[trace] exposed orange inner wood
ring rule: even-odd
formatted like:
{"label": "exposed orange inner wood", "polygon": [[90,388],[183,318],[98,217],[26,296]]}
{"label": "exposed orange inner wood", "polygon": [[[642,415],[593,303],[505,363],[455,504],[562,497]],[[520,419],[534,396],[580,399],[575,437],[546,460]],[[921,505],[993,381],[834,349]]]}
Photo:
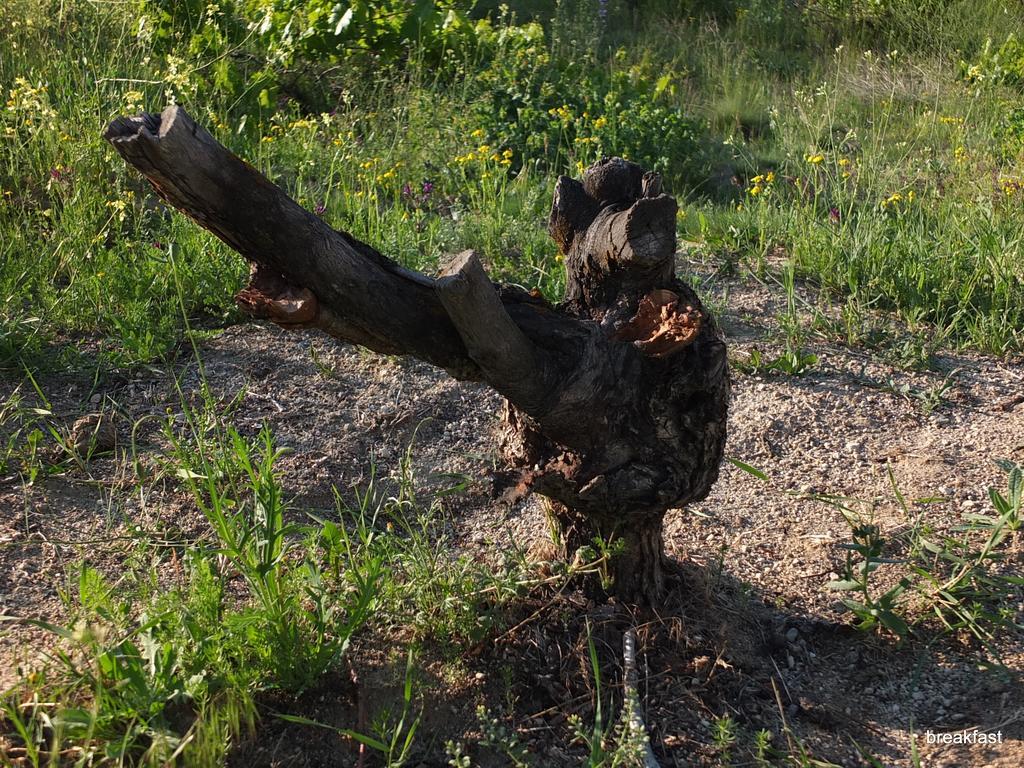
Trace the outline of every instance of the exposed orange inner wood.
{"label": "exposed orange inner wood", "polygon": [[664,289],[654,289],[641,300],[636,313],[630,321],[616,331],[613,338],[620,341],[632,342],[646,355],[658,358],[666,357],[684,348],[693,342],[699,334],[702,320],[700,312],[690,306],[680,307],[678,294]]}

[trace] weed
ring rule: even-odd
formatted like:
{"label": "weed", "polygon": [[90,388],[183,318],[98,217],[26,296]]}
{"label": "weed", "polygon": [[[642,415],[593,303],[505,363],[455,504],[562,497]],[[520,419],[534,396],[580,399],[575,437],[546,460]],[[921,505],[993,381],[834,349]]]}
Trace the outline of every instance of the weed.
{"label": "weed", "polygon": [[[883,625],[903,640],[923,618],[913,613],[915,608],[908,598],[915,597],[926,612],[937,618],[943,631],[955,633],[965,630],[998,659],[993,645],[994,633],[1001,628],[1018,627],[1020,622],[1010,607],[1019,597],[1024,580],[1003,565],[1008,546],[1013,548],[1020,526],[1022,471],[1018,465],[1001,459],[998,464],[1007,474],[1009,491],[1005,494],[990,488],[989,496],[996,514],[968,514],[963,524],[944,534],[932,531],[911,511],[890,470],[890,480],[896,500],[912,524],[897,544],[907,552],[903,558],[884,557],[887,543],[878,528],[843,500],[826,497],[822,499],[842,512],[851,526],[852,542],[840,545],[847,553],[841,578],[828,583],[829,589],[857,593],[857,598],[843,597],[843,604],[856,615],[861,630]],[[876,593],[871,589],[872,575],[883,566],[898,566],[902,574],[893,586]]]}
{"label": "weed", "polygon": [[[906,638],[910,631],[908,625],[896,610],[897,602],[910,585],[909,579],[903,578],[895,585],[878,594],[873,594],[871,587],[871,576],[882,565],[899,563],[900,561],[883,557],[885,542],[877,525],[856,520],[852,515],[847,517],[852,526],[852,542],[839,545],[847,552],[840,580],[829,581],[828,588],[833,590],[858,593],[858,598],[842,597],[842,602],[859,619],[855,626],[859,629],[868,630],[880,624],[890,630],[900,639]],[[843,514],[851,514],[846,508]]]}
{"label": "weed", "polygon": [[745,360],[732,360],[733,366],[742,372],[753,375],[760,375],[776,373],[792,376],[802,375],[817,365],[818,359],[816,355],[794,348],[787,348],[774,358],[766,358],[757,347],[753,347]]}
{"label": "weed", "polygon": [[510,761],[510,765],[514,768],[528,768],[532,765],[526,747],[520,742],[519,737],[502,723],[500,719],[492,715],[486,707],[480,705],[477,709],[477,716],[482,732],[481,744],[494,749]]}
{"label": "weed", "polygon": [[621,707],[619,719],[614,724],[605,721],[603,708],[600,663],[587,623],[587,647],[590,666],[594,679],[594,719],[592,727],[588,729],[577,715],[570,715],[569,723],[575,734],[575,740],[585,746],[588,751],[584,764],[587,768],[623,768],[644,765],[647,745],[647,735],[639,729],[627,706]]}
{"label": "weed", "polygon": [[723,766],[729,766],[732,762],[732,749],[737,739],[737,724],[730,716],[724,716],[715,719],[712,723],[712,739],[718,754],[719,763]]}
{"label": "weed", "polygon": [[372,725],[373,735],[367,735],[348,729],[340,729],[307,718],[286,714],[277,714],[280,719],[297,724],[327,729],[369,747],[380,754],[385,763],[386,768],[400,768],[405,765],[412,752],[422,713],[412,716],[414,671],[414,656],[410,649],[407,659],[401,710],[396,717],[389,711],[380,712]]}

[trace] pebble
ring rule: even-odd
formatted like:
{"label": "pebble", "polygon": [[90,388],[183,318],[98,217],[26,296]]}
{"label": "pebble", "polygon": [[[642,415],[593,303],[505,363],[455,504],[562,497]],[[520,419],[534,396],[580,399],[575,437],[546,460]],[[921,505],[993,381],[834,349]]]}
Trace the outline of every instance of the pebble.
{"label": "pebble", "polygon": [[100,453],[112,450],[116,446],[117,434],[111,415],[103,413],[93,413],[82,417],[74,422],[71,430],[70,441],[76,451],[83,455],[88,452]]}
{"label": "pebble", "polygon": [[795,643],[799,636],[799,631],[794,627],[788,630],[786,634],[786,640],[790,643]]}

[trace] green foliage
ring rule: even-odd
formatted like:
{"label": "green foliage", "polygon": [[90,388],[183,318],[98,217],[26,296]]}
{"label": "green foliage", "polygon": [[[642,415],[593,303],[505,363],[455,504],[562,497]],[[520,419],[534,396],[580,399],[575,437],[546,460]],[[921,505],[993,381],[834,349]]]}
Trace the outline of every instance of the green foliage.
{"label": "green foliage", "polygon": [[1024,87],[1024,44],[1017,37],[1015,33],[1010,33],[998,47],[994,46],[991,38],[987,39],[977,60],[970,64],[961,59],[959,67],[961,76],[967,83],[987,85],[1002,85],[1011,86],[1019,89]]}
{"label": "green foliage", "polygon": [[670,188],[681,190],[698,185],[707,167],[704,129],[700,122],[682,111],[672,97],[681,76],[648,59],[630,63],[624,47],[612,53],[609,69],[599,65],[593,49],[561,54],[553,52],[539,23],[520,26],[506,26],[483,37],[494,51],[490,65],[477,74],[475,116],[486,135],[499,144],[513,148],[519,165],[531,165],[548,172],[577,175],[595,160],[612,155],[622,156],[664,174]]}
{"label": "green foliage", "polygon": [[[175,592],[155,601],[136,619],[130,595],[121,594],[96,570],[83,565],[79,571],[76,600],[81,616],[73,626],[63,627],[32,621],[62,638],[68,646],[55,653],[65,672],[54,703],[22,705],[9,693],[2,708],[8,719],[22,721],[16,728],[35,765],[43,764],[43,755],[55,756],[74,743],[85,760],[120,760],[142,765],[162,764],[176,755],[193,755],[192,742],[211,744],[197,735],[205,729],[223,727],[236,734],[252,726],[255,708],[246,688],[226,685],[224,651],[232,647],[227,635],[219,626],[220,612],[210,612],[210,602],[221,604],[223,594],[206,561],[194,560],[189,593]],[[186,734],[179,721],[197,710],[207,716],[192,723]],[[226,745],[222,742],[213,748],[223,756]]]}
{"label": "green foliage", "polygon": [[[213,447],[213,457],[209,445],[184,443],[170,428],[167,432],[180,466],[178,473],[190,489],[218,539],[217,555],[224,558],[244,579],[255,605],[231,619],[241,633],[256,632],[263,642],[253,646],[260,667],[269,669],[280,686],[301,690],[320,678],[345,653],[353,633],[368,620],[374,607],[383,572],[383,561],[378,558],[351,560],[343,581],[336,585],[325,579],[318,562],[317,544],[327,545],[327,556],[338,557],[333,548],[349,544],[336,526],[328,533],[285,523],[286,510],[273,466],[283,453],[275,450],[269,433],[265,428],[253,446],[230,427],[220,436],[224,442]],[[299,567],[287,567],[296,546],[293,540],[299,533],[308,533],[312,540]],[[336,591],[343,586],[348,597],[339,602]]]}
{"label": "green foliage", "polygon": [[[354,557],[375,559],[385,563],[390,577],[381,583],[375,620],[378,624],[410,630],[416,640],[434,639],[448,643],[478,642],[502,622],[502,606],[531,585],[524,553],[513,549],[506,551],[504,563],[497,568],[478,562],[467,556],[452,557],[450,535],[442,515],[441,497],[461,489],[459,485],[436,495],[430,504],[423,504],[418,497],[411,469],[411,446],[399,469],[396,493],[389,495],[372,479],[367,488],[355,494],[354,503],[346,502],[339,494],[337,498],[339,516],[355,532],[352,541],[337,549],[349,564]],[[344,527],[327,522],[322,533],[328,543],[345,536]],[[341,564],[335,559],[328,559],[330,569],[342,572]]]}
{"label": "green foliage", "polygon": [[909,627],[895,609],[898,600],[910,585],[909,579],[902,579],[894,586],[877,595],[871,592],[871,574],[884,564],[900,562],[882,557],[885,543],[878,526],[864,523],[855,523],[852,529],[852,542],[839,545],[847,552],[840,580],[829,582],[828,587],[833,590],[859,593],[857,597],[843,597],[842,602],[857,618],[856,628],[867,631],[880,624],[891,631],[902,640],[909,634]]}
{"label": "green foliage", "polygon": [[503,723],[500,718],[496,717],[482,705],[477,708],[477,716],[482,734],[480,743],[495,750],[505,758],[513,768],[530,768],[531,764],[529,753],[516,734]]}
{"label": "green foliage", "polygon": [[449,0],[417,0],[411,3],[400,0],[354,0],[348,3],[335,3],[328,0],[276,0],[271,3],[249,3],[249,14],[263,13],[255,29],[271,50],[316,59],[323,57],[335,58],[348,55],[355,51],[368,51],[380,56],[386,61],[397,61],[407,56],[414,44],[422,54],[435,61],[446,51],[453,51],[473,42],[476,31],[468,16],[466,4]]}
{"label": "green foliage", "polygon": [[759,375],[777,373],[792,376],[802,375],[812,369],[818,362],[817,356],[795,348],[787,348],[775,357],[766,357],[759,348],[753,347],[745,359],[734,360],[733,366],[739,370],[752,375]]}
{"label": "green foliage", "polygon": [[[1024,473],[1019,465],[1002,459],[997,463],[1008,475],[1008,493],[990,489],[989,496],[996,514],[968,514],[963,524],[948,532],[936,531],[920,522],[889,473],[894,495],[912,525],[897,541],[886,541],[878,526],[868,521],[845,501],[827,497],[823,499],[841,511],[851,526],[852,542],[840,545],[847,552],[840,579],[829,582],[829,589],[852,594],[841,601],[857,617],[856,627],[867,630],[882,626],[903,640],[930,614],[936,618],[944,632],[969,632],[998,659],[992,642],[999,629],[1020,628],[1020,623],[1010,607],[1018,598],[1024,582],[1006,563],[1007,549],[1013,547],[1021,525],[1021,501],[1024,490]],[[875,589],[875,575],[884,566],[897,568],[901,575],[887,580],[889,585]],[[904,557],[886,557],[887,548],[902,548]]]}

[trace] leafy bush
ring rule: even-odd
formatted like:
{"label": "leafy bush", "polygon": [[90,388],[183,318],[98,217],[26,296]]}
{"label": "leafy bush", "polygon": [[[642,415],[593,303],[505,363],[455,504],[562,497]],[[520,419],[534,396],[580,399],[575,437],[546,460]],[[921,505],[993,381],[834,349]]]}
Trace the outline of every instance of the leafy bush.
{"label": "leafy bush", "polygon": [[970,83],[1004,85],[1020,88],[1024,86],[1024,45],[1012,32],[999,47],[994,50],[991,38],[987,39],[984,47],[977,61],[971,65],[962,60],[959,66],[962,79]]}
{"label": "leafy bush", "polygon": [[373,0],[357,0],[344,4],[326,0],[274,0],[270,3],[249,1],[246,12],[249,17],[263,14],[256,20],[256,31],[272,50],[284,54],[291,51],[315,60],[332,59],[358,51],[372,52],[385,61],[401,60],[409,54],[411,42],[417,44],[421,53],[430,59],[438,59],[445,51],[471,43],[474,37],[474,29],[463,3],[452,0]]}
{"label": "leafy bush", "polygon": [[478,74],[476,84],[476,120],[494,143],[515,149],[519,165],[533,164],[543,171],[576,174],[601,156],[620,155],[662,173],[672,188],[692,186],[704,175],[707,154],[703,148],[704,126],[672,103],[674,73],[645,62],[626,64],[626,50],[616,51],[610,73],[583,53],[573,61],[552,54],[540,24],[511,25],[506,18],[494,26],[487,22],[480,26],[480,45],[493,57],[490,65]]}
{"label": "leafy bush", "polygon": [[227,0],[215,5],[196,0],[139,0],[138,36],[173,62],[186,51],[188,56],[211,58],[210,66],[195,67],[191,73],[198,87],[235,99],[237,105],[272,109],[277,92],[286,86],[289,91],[301,91],[303,86],[296,82],[299,72],[309,67],[318,69],[360,56],[371,57],[375,66],[401,64],[414,55],[435,65],[449,52],[471,49],[477,28],[468,15],[467,3],[456,0],[358,0],[345,4],[324,0]]}

